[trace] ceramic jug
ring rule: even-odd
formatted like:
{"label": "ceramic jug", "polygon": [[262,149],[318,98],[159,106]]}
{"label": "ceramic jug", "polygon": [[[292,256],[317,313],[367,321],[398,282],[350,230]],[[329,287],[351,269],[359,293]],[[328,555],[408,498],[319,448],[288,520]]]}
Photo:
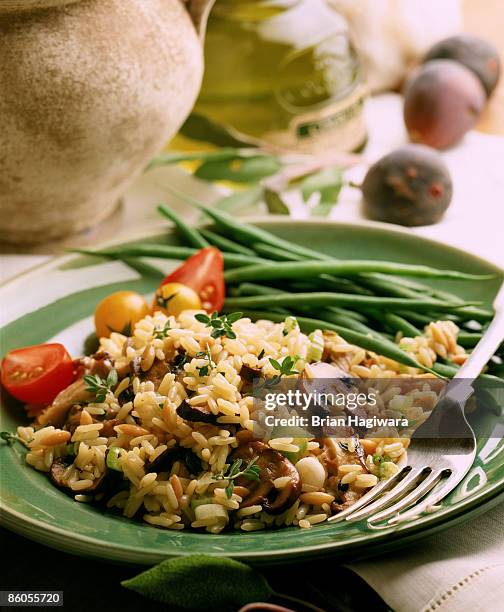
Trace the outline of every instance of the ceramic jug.
{"label": "ceramic jug", "polygon": [[214,0],[0,0],[0,241],[26,244],[46,241],[91,227],[111,213],[120,197],[149,161],[178,129],[192,108],[200,87],[203,70],[202,40],[207,15]]}

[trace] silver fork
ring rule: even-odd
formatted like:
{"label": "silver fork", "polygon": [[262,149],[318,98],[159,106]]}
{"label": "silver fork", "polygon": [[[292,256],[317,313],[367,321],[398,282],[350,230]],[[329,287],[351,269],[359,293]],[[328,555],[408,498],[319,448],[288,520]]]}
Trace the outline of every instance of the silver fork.
{"label": "silver fork", "polygon": [[334,522],[353,522],[366,519],[370,528],[385,528],[417,517],[422,513],[430,510],[457,486],[469,470],[475,459],[476,443],[474,434],[464,415],[465,404],[473,392],[473,382],[504,339],[504,282],[494,301],[495,315],[490,325],[471,355],[447,386],[446,391],[429,417],[414,433],[408,452],[408,464],[392,477],[379,483],[364,495],[353,505],[327,520]]}

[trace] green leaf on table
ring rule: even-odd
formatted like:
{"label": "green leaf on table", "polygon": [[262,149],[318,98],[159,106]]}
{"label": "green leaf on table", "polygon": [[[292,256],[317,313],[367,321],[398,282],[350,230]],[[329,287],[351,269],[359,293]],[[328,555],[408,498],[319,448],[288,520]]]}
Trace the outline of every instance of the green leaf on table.
{"label": "green leaf on table", "polygon": [[214,151],[176,151],[163,153],[153,158],[148,165],[146,169],[148,170],[154,167],[160,166],[177,164],[186,161],[199,161],[203,162],[210,161],[229,161],[246,156],[246,152],[240,149],[234,148],[224,148]]}
{"label": "green leaf on table", "polygon": [[268,600],[273,592],[264,577],[255,570],[240,562],[227,558],[219,558],[206,555],[191,555],[172,559],[168,559],[132,578],[120,583],[127,588],[156,601],[189,610],[220,610],[228,606],[239,607],[251,602]]}
{"label": "green leaf on table", "polygon": [[215,208],[229,212],[236,212],[242,210],[246,210],[257,204],[261,198],[263,193],[263,188],[259,185],[255,185],[249,189],[235,192],[219,200],[215,204]]}
{"label": "green leaf on table", "polygon": [[204,162],[193,174],[200,179],[210,181],[227,180],[239,183],[250,183],[257,182],[266,177],[274,174],[279,171],[282,166],[281,162],[274,156],[266,154],[259,154],[250,156],[237,155],[234,160],[224,159],[216,159]]}
{"label": "green leaf on table", "polygon": [[267,206],[268,210],[271,214],[276,214],[289,215],[290,212],[288,207],[282,198],[280,194],[273,190],[265,188],[264,193],[264,200]]}
{"label": "green leaf on table", "polygon": [[248,147],[255,146],[255,143],[249,141],[243,136],[232,129],[222,124],[215,123],[204,116],[196,113],[191,113],[181,128],[180,133],[184,136],[193,140],[206,142],[223,147]]}
{"label": "green leaf on table", "polygon": [[306,202],[315,192],[320,194],[319,206],[321,206],[324,212],[328,206],[335,205],[337,201],[343,185],[343,177],[340,168],[336,167],[326,168],[308,176],[300,183],[300,188],[303,199]]}

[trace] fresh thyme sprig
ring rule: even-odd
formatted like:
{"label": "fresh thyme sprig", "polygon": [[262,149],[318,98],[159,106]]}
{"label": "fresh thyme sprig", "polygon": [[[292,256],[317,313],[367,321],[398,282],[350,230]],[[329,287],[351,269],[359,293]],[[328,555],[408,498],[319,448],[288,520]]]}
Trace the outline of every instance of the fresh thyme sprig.
{"label": "fresh thyme sprig", "polygon": [[232,329],[232,325],[242,317],[244,313],[238,312],[220,316],[218,316],[218,312],[214,311],[210,316],[202,313],[195,314],[195,319],[213,329],[211,336],[214,338],[218,338],[224,336],[230,339],[235,339],[236,335]]}
{"label": "fresh thyme sprig", "polygon": [[86,386],[86,390],[95,395],[95,400],[102,403],[105,399],[108,392],[113,390],[118,382],[118,375],[116,369],[111,369],[106,379],[102,379],[98,374],[84,376],[83,379]]}
{"label": "fresh thyme sprig", "polygon": [[162,328],[155,328],[153,331],[153,338],[162,340],[165,339],[170,329],[170,322],[171,321],[167,320]]}
{"label": "fresh thyme sprig", "polygon": [[227,480],[228,484],[225,490],[227,498],[231,498],[234,488],[234,482],[237,478],[242,477],[251,480],[260,481],[260,474],[261,468],[256,463],[259,457],[257,456],[249,461],[243,470],[240,469],[243,463],[243,459],[236,459],[228,468],[228,469],[215,477],[216,480]]}
{"label": "fresh thyme sprig", "polygon": [[28,443],[17,435],[7,431],[4,431],[0,432],[0,439],[4,441],[7,445],[12,446],[15,442],[19,442],[20,443],[24,446],[28,447]]}
{"label": "fresh thyme sprig", "polygon": [[214,368],[216,364],[212,359],[210,348],[207,343],[205,351],[198,352],[196,355],[197,358],[203,358],[207,360],[207,364],[203,366],[195,368],[199,371],[200,376],[207,376],[210,370]]}
{"label": "fresh thyme sprig", "polygon": [[287,376],[294,375],[299,373],[298,371],[293,369],[295,363],[297,359],[287,355],[281,363],[274,359],[270,358],[269,361],[273,368],[279,372],[279,373],[267,381],[269,387],[270,386],[274,385],[281,381],[282,376]]}

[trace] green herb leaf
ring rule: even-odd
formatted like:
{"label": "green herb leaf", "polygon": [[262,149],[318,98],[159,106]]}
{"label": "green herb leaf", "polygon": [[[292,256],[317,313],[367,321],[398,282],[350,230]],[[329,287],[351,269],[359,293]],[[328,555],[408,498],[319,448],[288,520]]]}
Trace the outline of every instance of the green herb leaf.
{"label": "green herb leaf", "polygon": [[289,215],[290,211],[287,205],[284,201],[279,193],[270,189],[264,189],[264,200],[268,209],[271,214],[276,214]]}
{"label": "green herb leaf", "polygon": [[170,329],[170,324],[169,320],[164,323],[163,328],[155,328],[153,331],[153,338],[156,339],[161,339],[161,340],[166,338]]}
{"label": "green herb leaf", "polygon": [[274,594],[264,577],[255,570],[242,563],[231,559],[206,555],[190,555],[172,559],[168,559],[132,578],[121,583],[123,586],[155,601],[189,610],[222,610],[228,607],[235,609],[253,601],[263,601],[268,599]]}
{"label": "green herb leaf", "polygon": [[258,181],[279,171],[282,166],[281,162],[274,156],[266,154],[260,154],[250,157],[237,156],[234,160],[218,160],[206,161],[195,171],[194,175],[201,179],[209,181],[228,180],[238,183],[253,183]]}
{"label": "green herb leaf", "polygon": [[7,431],[3,431],[1,432],[0,433],[0,439],[4,441],[7,445],[12,446],[15,442],[19,442],[20,443],[24,446],[28,446],[26,442],[23,440],[17,435]]}
{"label": "green herb leaf", "polygon": [[118,379],[117,371],[113,369],[108,372],[107,379],[102,379],[98,374],[90,375],[85,375],[83,378],[86,390],[94,394],[95,401],[100,402],[104,401],[108,392],[113,390],[113,388],[117,385]]}
{"label": "green herb leaf", "polygon": [[226,314],[226,319],[227,323],[231,325],[237,321],[241,318],[242,318],[243,314],[242,312],[234,312],[236,313],[231,313],[227,315]]}
{"label": "green herb leaf", "polygon": [[250,460],[243,470],[240,469],[243,463],[243,459],[237,459],[222,472],[215,476],[215,480],[225,480],[229,481],[225,489],[227,497],[231,498],[234,488],[234,482],[237,478],[242,477],[251,480],[260,481],[260,466],[256,465],[256,461],[258,460],[258,455]]}
{"label": "green herb leaf", "polygon": [[211,354],[210,348],[207,343],[206,347],[206,351],[197,352],[196,357],[199,358],[204,358],[207,360],[207,364],[203,366],[195,368],[199,371],[200,376],[207,376],[211,370],[217,365],[213,362]]}
{"label": "green herb leaf", "polygon": [[278,370],[280,372],[280,376],[287,376],[292,375],[300,373],[292,368],[295,363],[295,359],[290,356],[286,356],[281,364],[277,360],[270,358],[269,360],[274,369]]}
{"label": "green herb leaf", "polygon": [[176,164],[187,161],[199,161],[203,162],[208,161],[217,161],[221,160],[226,161],[235,159],[243,154],[241,149],[228,147],[214,151],[180,152],[176,151],[162,154],[152,159],[147,168],[147,170],[157,166],[170,165]]}
{"label": "green herb leaf", "polygon": [[319,193],[320,197],[318,204],[315,208],[315,212],[320,215],[329,213],[332,207],[336,204],[343,185],[343,178],[341,170],[337,167],[332,167],[323,169],[316,173],[308,176],[302,181],[300,188],[303,199],[306,202],[315,193]]}
{"label": "green herb leaf", "polygon": [[220,147],[250,147],[255,145],[244,136],[238,133],[234,130],[224,125],[213,122],[206,117],[197,113],[191,113],[191,114],[180,129],[180,133],[184,136],[193,140],[207,142],[214,144]]}
{"label": "green herb leaf", "polygon": [[216,338],[214,339],[224,336],[228,337],[230,339],[235,339],[236,335],[232,329],[232,324],[239,320],[244,314],[240,312],[233,313],[219,317],[217,312],[213,312],[211,316],[197,314],[195,316],[198,321],[205,323],[207,327],[211,327],[213,330],[210,337]]}
{"label": "green herb leaf", "polygon": [[201,313],[199,313],[195,315],[195,319],[200,322],[203,323],[207,324],[210,322],[210,318],[208,315]]}

